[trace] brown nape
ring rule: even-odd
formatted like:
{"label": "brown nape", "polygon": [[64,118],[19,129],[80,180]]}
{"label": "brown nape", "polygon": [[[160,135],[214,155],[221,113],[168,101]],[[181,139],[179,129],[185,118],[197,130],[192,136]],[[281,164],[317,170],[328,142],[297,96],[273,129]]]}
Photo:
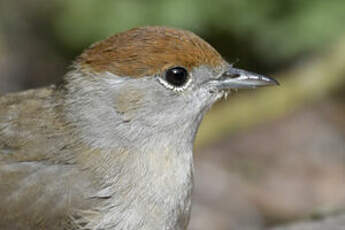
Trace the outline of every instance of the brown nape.
{"label": "brown nape", "polygon": [[103,41],[95,43],[78,58],[77,64],[79,63],[82,68],[100,73],[105,72],[110,72],[119,76],[139,77],[146,76],[150,76],[159,73],[167,68],[175,66],[182,66],[190,70],[191,68],[204,65],[216,68],[225,64],[225,62],[219,53],[210,45],[192,32],[183,30],[156,26],[135,28],[131,30],[117,34]]}

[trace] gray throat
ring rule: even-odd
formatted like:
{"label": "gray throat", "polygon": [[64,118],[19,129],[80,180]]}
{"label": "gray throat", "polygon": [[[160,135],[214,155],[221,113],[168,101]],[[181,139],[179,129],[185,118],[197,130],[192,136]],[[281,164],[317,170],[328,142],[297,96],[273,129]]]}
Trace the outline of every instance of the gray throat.
{"label": "gray throat", "polygon": [[108,92],[98,93],[97,97],[93,95],[88,97],[93,99],[85,102],[85,97],[89,93],[82,90],[88,88],[84,86],[77,89],[70,89],[70,99],[66,101],[65,110],[67,114],[67,118],[74,127],[76,139],[76,160],[83,169],[87,171],[97,183],[93,189],[94,193],[88,195],[90,199],[97,199],[97,205],[90,210],[80,210],[77,221],[86,223],[85,229],[145,229],[150,230],[157,229],[186,229],[190,218],[191,198],[193,183],[193,145],[196,132],[204,114],[193,117],[188,117],[189,123],[184,120],[160,129],[154,126],[143,126],[140,120],[123,121],[120,114],[116,112],[110,104]]}

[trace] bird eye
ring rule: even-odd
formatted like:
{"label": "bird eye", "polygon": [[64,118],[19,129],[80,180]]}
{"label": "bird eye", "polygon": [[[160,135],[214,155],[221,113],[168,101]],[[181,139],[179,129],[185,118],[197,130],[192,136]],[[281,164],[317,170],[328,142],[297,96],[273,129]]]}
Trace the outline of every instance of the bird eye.
{"label": "bird eye", "polygon": [[178,87],[185,85],[189,78],[188,73],[186,69],[182,67],[175,67],[168,69],[165,73],[165,78],[167,82],[173,86]]}

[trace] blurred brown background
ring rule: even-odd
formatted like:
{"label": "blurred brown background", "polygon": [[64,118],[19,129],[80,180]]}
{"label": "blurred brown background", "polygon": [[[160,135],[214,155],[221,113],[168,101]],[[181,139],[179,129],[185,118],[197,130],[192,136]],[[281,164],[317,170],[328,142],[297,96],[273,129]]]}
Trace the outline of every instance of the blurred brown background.
{"label": "blurred brown background", "polygon": [[[345,14],[345,0],[326,1],[322,0],[245,0],[237,1],[215,0],[177,0],[171,1],[149,0],[144,1],[134,0],[72,0],[68,1],[56,0],[0,0],[0,94],[48,85],[59,81],[75,57],[91,43],[123,30],[142,25],[167,25],[192,30],[208,41],[230,62],[241,68],[272,76],[279,79],[281,86],[250,91],[242,91],[215,105],[205,119],[197,139],[194,203],[190,230],[253,230],[271,228],[295,222],[307,221],[345,214]],[[344,224],[338,229],[345,229]]]}

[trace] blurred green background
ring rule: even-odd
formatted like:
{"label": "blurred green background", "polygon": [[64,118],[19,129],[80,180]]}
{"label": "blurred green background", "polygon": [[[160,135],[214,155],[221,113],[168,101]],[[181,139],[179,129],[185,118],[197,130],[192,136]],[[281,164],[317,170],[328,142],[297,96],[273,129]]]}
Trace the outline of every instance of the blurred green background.
{"label": "blurred green background", "polygon": [[230,97],[228,101],[217,103],[206,117],[198,135],[196,150],[196,185],[192,218],[190,229],[237,229],[262,229],[301,219],[326,216],[345,211],[345,0],[326,1],[322,0],[179,0],[170,1],[154,0],[49,0],[0,0],[0,94],[57,83],[66,72],[73,59],[92,43],[124,30],[143,25],[165,25],[191,30],[209,42],[230,62],[241,68],[275,77],[280,80],[282,86],[249,91],[242,91]]}

